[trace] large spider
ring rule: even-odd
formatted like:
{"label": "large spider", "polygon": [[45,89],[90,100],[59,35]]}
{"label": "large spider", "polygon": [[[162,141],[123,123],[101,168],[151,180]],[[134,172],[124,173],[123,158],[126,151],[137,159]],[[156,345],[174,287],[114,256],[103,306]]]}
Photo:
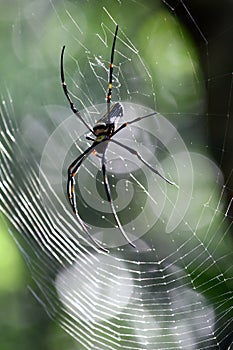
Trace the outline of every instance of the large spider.
{"label": "large spider", "polygon": [[[93,141],[92,145],[88,148],[72,162],[68,169],[67,195],[71,206],[76,217],[78,218],[79,222],[92,241],[102,250],[108,251],[98,243],[89,233],[86,226],[79,215],[76,202],[75,185],[75,178],[83,161],[92,153],[95,154],[96,152],[100,155],[102,166],[103,180],[108,202],[110,203],[112,213],[117,226],[125,238],[131,246],[135,247],[134,243],[132,243],[123,229],[115,208],[112,197],[106,169],[106,154],[108,147],[108,143],[111,141],[125,149],[130,153],[135,156],[152,171],[168,183],[172,184],[174,183],[166,178],[157,170],[145,160],[143,158],[139,153],[132,148],[126,145],[121,143],[113,138],[116,134],[129,125],[156,114],[156,112],[143,116],[138,117],[131,121],[123,123],[122,125],[117,128],[117,124],[119,120],[123,115],[123,107],[120,102],[114,103],[111,107],[112,82],[113,76],[113,64],[116,39],[117,38],[118,24],[116,27],[112,46],[110,62],[107,98],[107,112],[96,124],[92,129],[81,115],[79,111],[75,106],[70,97],[67,86],[65,82],[63,63],[65,46],[63,46],[61,54],[61,64],[60,69],[62,86],[66,97],[74,114],[79,118],[91,133],[94,137],[86,136],[87,139]],[[96,147],[100,145],[101,143],[101,147]]]}

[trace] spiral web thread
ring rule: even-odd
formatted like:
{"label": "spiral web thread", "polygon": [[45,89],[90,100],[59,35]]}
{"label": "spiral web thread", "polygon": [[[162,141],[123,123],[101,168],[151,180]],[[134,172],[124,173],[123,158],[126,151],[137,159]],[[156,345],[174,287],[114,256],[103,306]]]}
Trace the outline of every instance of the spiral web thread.
{"label": "spiral web thread", "polygon": [[[192,222],[190,215],[182,218],[180,226],[154,243],[150,240],[143,249],[134,250],[127,247],[115,249],[109,254],[100,253],[82,232],[80,225],[72,215],[70,209],[52,186],[38,161],[33,158],[24,143],[14,118],[13,103],[9,95],[1,99],[1,133],[0,137],[1,153],[1,200],[0,209],[19,233],[23,241],[16,240],[38,288],[32,291],[51,318],[55,318],[64,329],[85,349],[225,349],[231,346],[233,322],[232,262],[231,241],[229,235],[232,220],[229,216],[232,204],[232,200],[227,204],[223,204],[228,181],[223,184],[220,170],[216,167],[214,171],[214,180],[206,201],[200,200],[200,192],[194,190],[192,199],[198,201],[200,209]],[[99,85],[103,86],[102,79],[97,70],[100,62],[93,63],[92,59],[88,58]],[[145,186],[131,173],[130,178],[136,181],[138,190],[146,191]],[[232,76],[226,115],[230,116],[231,106]],[[123,73],[123,68],[119,68],[118,76],[123,75],[124,82],[128,79]],[[199,164],[200,158],[196,159],[197,155],[193,155],[192,162]],[[183,1],[179,2],[187,12],[187,16],[191,16]],[[164,226],[159,226],[157,232],[165,228],[167,222],[163,222]],[[85,164],[84,171],[92,173]],[[200,31],[208,48],[208,41]],[[204,226],[204,234],[198,230]],[[83,104],[89,102],[83,97]],[[226,140],[223,139],[223,153]],[[178,215],[183,216],[178,207]],[[129,136],[134,137],[133,129]],[[205,186],[208,180],[204,177]],[[74,18],[69,14],[70,18],[75,22]],[[77,64],[77,70],[82,73]],[[144,66],[148,78],[149,74]],[[87,95],[83,89],[83,96]],[[198,25],[192,17],[198,29]],[[183,160],[177,157],[177,161]]]}

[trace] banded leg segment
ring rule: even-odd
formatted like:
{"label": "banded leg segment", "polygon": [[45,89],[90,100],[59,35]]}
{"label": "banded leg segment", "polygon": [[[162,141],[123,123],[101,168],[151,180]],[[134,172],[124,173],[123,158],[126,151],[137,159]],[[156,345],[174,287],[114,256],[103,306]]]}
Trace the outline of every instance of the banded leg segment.
{"label": "banded leg segment", "polygon": [[75,177],[81,165],[84,160],[91,152],[95,147],[97,145],[94,143],[89,147],[78,157],[72,162],[68,169],[68,174],[67,191],[67,195],[72,208],[75,215],[79,214],[78,213],[76,202],[75,185]]}
{"label": "banded leg segment", "polygon": [[68,171],[67,194],[70,204],[73,210],[74,215],[76,216],[80,224],[85,232],[94,244],[100,249],[107,253],[110,252],[106,249],[95,240],[89,233],[85,224],[79,215],[77,207],[76,199],[75,186],[75,177],[77,174],[82,163],[86,158],[92,151],[95,148],[96,144],[93,144],[78,157],[75,160],[75,161],[69,166]]}

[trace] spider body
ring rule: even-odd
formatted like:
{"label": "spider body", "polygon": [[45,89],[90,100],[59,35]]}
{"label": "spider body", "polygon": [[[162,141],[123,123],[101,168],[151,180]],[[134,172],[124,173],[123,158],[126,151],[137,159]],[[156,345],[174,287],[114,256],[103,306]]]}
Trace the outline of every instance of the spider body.
{"label": "spider body", "polygon": [[[118,102],[119,103],[115,103],[109,111],[109,112],[104,115],[96,124],[93,128],[93,133],[96,137],[94,141],[98,143],[104,141],[110,140],[112,136],[113,136],[117,126],[118,122],[118,121],[123,115],[123,109],[122,105]],[[94,140],[90,137],[87,137],[91,140]]]}
{"label": "spider body", "polygon": [[92,144],[80,155],[72,162],[68,169],[67,196],[73,211],[83,229],[97,246],[104,251],[109,252],[105,248],[100,245],[89,233],[86,225],[79,216],[76,202],[75,185],[75,178],[83,162],[91,153],[95,154],[98,153],[101,160],[101,164],[103,177],[103,181],[108,201],[109,202],[116,226],[118,227],[122,234],[131,246],[135,247],[135,246],[128,237],[122,226],[116,211],[111,194],[107,171],[106,167],[107,163],[106,155],[109,142],[112,142],[125,149],[130,153],[135,156],[146,166],[153,172],[168,183],[173,185],[173,182],[164,177],[161,173],[150,164],[134,149],[118,141],[114,137],[115,135],[130,124],[136,123],[143,119],[157,114],[156,112],[143,116],[138,117],[128,122],[125,122],[118,127],[117,126],[119,121],[123,116],[123,108],[121,103],[117,102],[111,105],[113,70],[113,63],[118,26],[116,26],[112,47],[109,70],[109,76],[107,98],[107,112],[101,119],[97,121],[93,128],[89,125],[81,115],[78,110],[74,105],[69,94],[65,81],[63,63],[65,46],[63,46],[61,54],[61,63],[60,67],[61,71],[61,81],[64,93],[70,105],[72,111],[82,122],[86,126],[90,133],[86,137],[87,139],[92,141]]}

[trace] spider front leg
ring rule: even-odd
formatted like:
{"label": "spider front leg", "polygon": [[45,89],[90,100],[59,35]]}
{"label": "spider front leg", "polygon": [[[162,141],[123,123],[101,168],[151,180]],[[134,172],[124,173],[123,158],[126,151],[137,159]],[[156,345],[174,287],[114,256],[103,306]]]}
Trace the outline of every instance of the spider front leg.
{"label": "spider front leg", "polygon": [[62,47],[60,63],[60,68],[61,82],[64,93],[70,105],[70,107],[72,111],[81,121],[87,128],[92,134],[93,132],[93,131],[89,125],[84,119],[81,115],[79,111],[75,106],[72,100],[71,99],[66,82],[65,81],[65,77],[64,70],[63,66],[64,66],[63,62],[64,60],[64,56],[65,46]]}
{"label": "spider front leg", "polygon": [[105,155],[106,151],[106,147],[105,149],[102,156],[102,169],[104,184],[107,197],[108,201],[109,201],[114,218],[119,229],[124,237],[131,246],[135,248],[136,247],[130,240],[124,230],[119,219],[112,199],[110,187],[107,174],[106,167],[106,157]]}

